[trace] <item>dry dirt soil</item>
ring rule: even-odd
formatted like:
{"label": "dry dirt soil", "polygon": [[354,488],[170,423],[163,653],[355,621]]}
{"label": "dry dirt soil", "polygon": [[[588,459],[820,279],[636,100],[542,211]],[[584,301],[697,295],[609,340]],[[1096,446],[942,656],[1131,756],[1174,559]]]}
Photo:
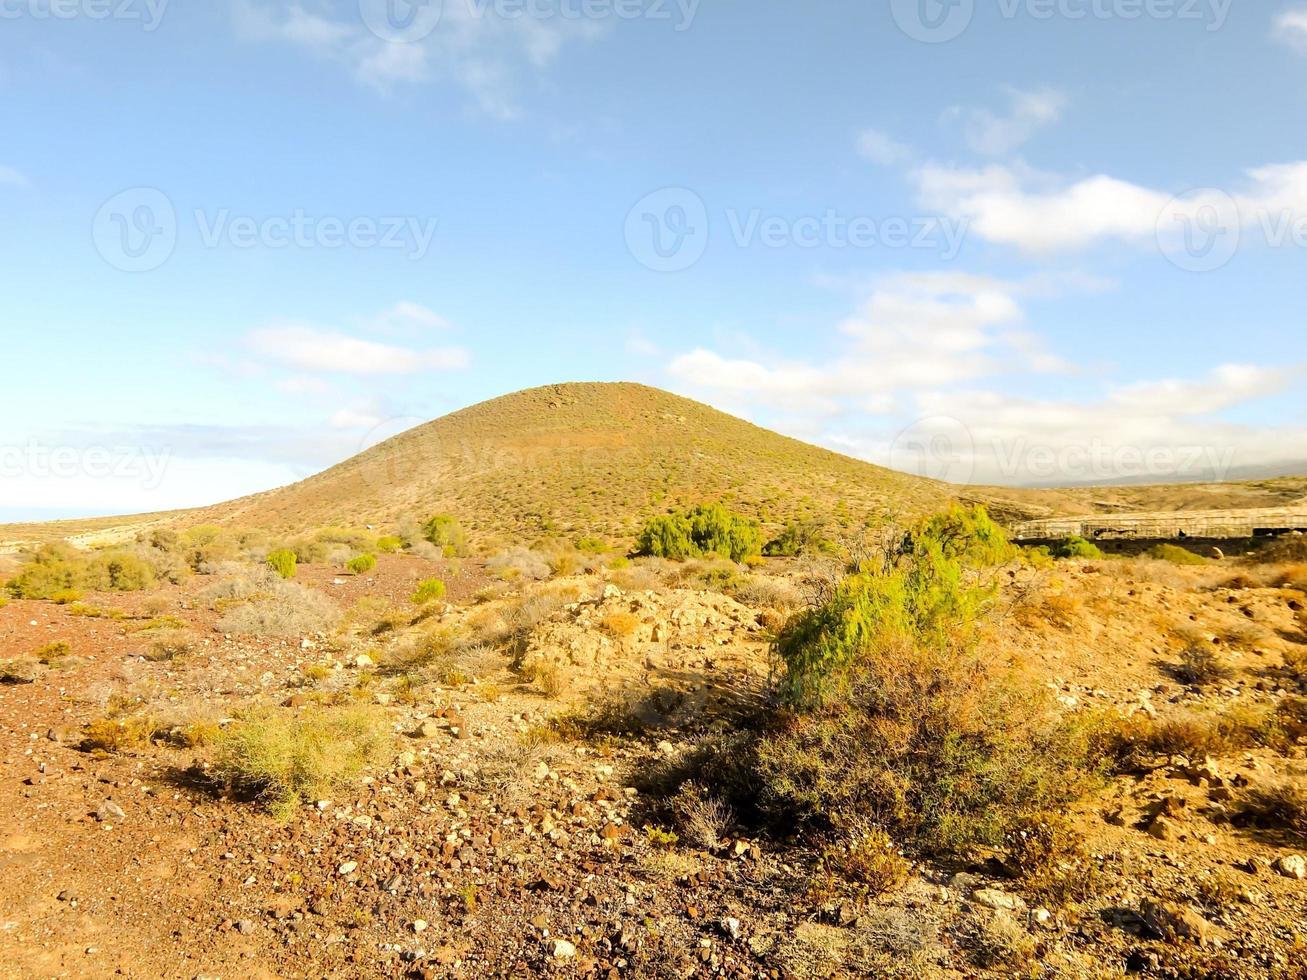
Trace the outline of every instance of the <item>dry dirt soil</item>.
{"label": "dry dirt soil", "polygon": [[[403,610],[416,580],[442,574],[451,585],[446,604],[412,630],[474,631],[489,637],[416,686],[379,667],[410,638],[407,624],[379,636],[355,614],[331,632],[278,639],[217,633],[217,611],[197,597],[211,583],[203,576],[147,594],[87,595],[84,605],[121,611],[121,618],[74,615],[71,607],[16,599],[0,609],[0,658],[23,666],[0,691],[0,974],[15,977],[797,977],[882,975],[893,966],[906,976],[1164,976],[1301,977],[1307,885],[1274,867],[1304,850],[1303,842],[1230,822],[1230,797],[1246,787],[1307,779],[1302,744],[1282,754],[1258,748],[1215,759],[1162,759],[1144,772],[1113,778],[1072,811],[1100,874],[1093,898],[1073,908],[1042,908],[988,856],[960,866],[916,865],[908,885],[864,908],[828,916],[806,900],[812,856],[790,841],[756,837],[731,824],[711,848],[671,842],[650,824],[643,775],[754,706],[767,690],[769,632],[778,614],[762,589],[743,602],[655,569],[626,569],[538,583],[496,583],[472,560],[455,568],[406,556],[383,556],[375,572],[354,578],[326,565],[301,568],[298,578],[347,612],[369,595]],[[1053,689],[1066,712],[1100,709],[1162,717],[1276,702],[1300,692],[1284,663],[1307,643],[1295,609],[1303,595],[1250,582],[1221,587],[1235,569],[1111,561],[1066,563],[1015,577],[992,636],[994,656],[1018,661]],[[289,716],[322,698],[380,704],[396,735],[387,764],[279,822],[256,802],[234,798],[208,775],[212,749],[170,736],[195,725],[224,724],[249,705],[280,705]],[[1189,687],[1168,672],[1192,632],[1218,637],[1234,673],[1217,687]],[[87,725],[114,710],[147,712],[159,722],[155,738],[113,753],[81,748]],[[567,737],[565,721],[585,706],[617,698],[634,707],[639,729],[603,737]],[[149,660],[151,623],[172,616],[196,635],[192,650],[173,660]],[[1153,900],[1178,908],[1205,944],[1165,940],[1143,915]],[[31,655],[60,641],[69,651],[40,666]],[[1224,969],[1173,966],[1182,952],[1190,964],[1218,954]],[[781,562],[761,574],[792,582],[798,571]]]}

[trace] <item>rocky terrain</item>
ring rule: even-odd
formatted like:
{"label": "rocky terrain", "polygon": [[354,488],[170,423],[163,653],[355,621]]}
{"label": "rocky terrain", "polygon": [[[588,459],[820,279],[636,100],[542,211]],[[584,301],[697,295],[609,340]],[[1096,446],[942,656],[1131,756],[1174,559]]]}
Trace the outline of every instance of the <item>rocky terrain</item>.
{"label": "rocky terrain", "polygon": [[[802,595],[809,568],[779,560],[720,591],[687,569],[659,562],[507,582],[473,559],[452,563],[396,554],[362,576],[328,565],[302,566],[296,581],[324,596],[343,616],[332,628],[277,637],[225,633],[211,575],[143,593],[92,594],[73,604],[15,599],[0,609],[0,791],[6,816],[0,842],[0,958],[7,976],[259,977],[716,976],[1013,975],[1302,976],[1307,899],[1302,839],[1236,821],[1234,801],[1250,788],[1307,781],[1302,737],[1282,751],[1256,746],[1211,757],[1163,756],[1102,783],[1070,812],[1092,855],[1093,888],[1080,900],[1058,904],[1014,878],[998,852],[957,864],[914,863],[906,882],[871,902],[824,902],[812,896],[813,849],[711,811],[677,824],[654,790],[657,773],[687,757],[704,737],[729,730],[768,696],[770,632]],[[1165,718],[1276,704],[1302,691],[1288,664],[1303,648],[1300,592],[1237,579],[1233,569],[1112,560],[1013,571],[1003,613],[989,628],[993,654],[1035,671],[1065,711]],[[279,818],[214,776],[211,737],[256,705],[293,715],[323,704],[374,705],[393,737],[382,760],[350,783]],[[1218,686],[1185,684],[1170,669],[1194,630],[1224,645],[1233,671]],[[443,575],[450,589],[436,609],[395,615],[417,581]],[[102,726],[149,717],[146,735],[105,743]],[[157,637],[184,630],[188,643],[171,657],[160,654]]]}

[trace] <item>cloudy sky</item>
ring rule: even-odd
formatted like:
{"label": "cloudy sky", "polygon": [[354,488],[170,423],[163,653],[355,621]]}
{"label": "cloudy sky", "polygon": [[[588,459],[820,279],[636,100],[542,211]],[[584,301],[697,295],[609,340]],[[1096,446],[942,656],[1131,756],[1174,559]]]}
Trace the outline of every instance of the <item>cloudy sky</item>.
{"label": "cloudy sky", "polygon": [[1307,3],[1216,0],[532,0],[0,0],[0,326],[6,368],[0,428],[0,520],[150,510],[211,502],[297,480],[415,423],[511,390],[563,380],[636,380],[665,387],[848,454],[950,480],[1035,485],[1307,472],[1307,330],[1303,326],[1307,209]]}

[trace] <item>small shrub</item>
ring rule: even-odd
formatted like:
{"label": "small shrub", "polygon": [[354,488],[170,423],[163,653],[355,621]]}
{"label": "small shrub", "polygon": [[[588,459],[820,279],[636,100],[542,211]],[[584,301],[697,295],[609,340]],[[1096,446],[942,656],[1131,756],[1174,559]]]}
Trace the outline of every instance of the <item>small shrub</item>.
{"label": "small shrub", "polygon": [[386,535],[378,538],[375,545],[377,551],[384,554],[392,554],[400,552],[403,549],[404,543],[402,538],[396,535]]}
{"label": "small shrub", "polygon": [[549,560],[539,552],[520,546],[515,546],[490,557],[486,563],[487,571],[506,581],[548,579],[553,572]]}
{"label": "small shrub", "polygon": [[238,793],[263,801],[279,818],[287,818],[301,802],[317,799],[343,786],[369,767],[380,763],[388,756],[393,736],[385,713],[372,706],[353,706],[345,708],[312,708],[296,715],[279,710],[263,710],[244,717],[229,727],[218,740],[218,757],[215,772]]}
{"label": "small shrub", "polygon": [[377,565],[377,560],[375,556],[371,554],[366,553],[353,558],[346,563],[346,568],[352,573],[356,575],[361,575],[366,574],[374,570]]}
{"label": "small shrub", "polygon": [[288,549],[278,549],[268,554],[265,560],[268,567],[272,569],[281,579],[286,580],[294,578],[299,560],[295,552]]}
{"label": "small shrub", "polygon": [[625,612],[614,612],[605,616],[602,621],[602,626],[605,631],[615,638],[623,641],[630,637],[637,629],[640,621],[638,617],[631,613]]}
{"label": "small shrub", "polygon": [[1248,790],[1238,802],[1236,809],[1236,818],[1244,822],[1248,822],[1262,828],[1278,830],[1300,842],[1307,842],[1307,788],[1300,779]]}
{"label": "small shrub", "polygon": [[152,642],[150,649],[145,655],[147,660],[154,662],[169,662],[189,654],[193,648],[194,638],[190,633],[182,631],[174,631],[159,637]]}
{"label": "small shrub", "polygon": [[600,538],[593,536],[584,536],[577,539],[574,543],[577,550],[583,553],[591,555],[599,555],[605,553],[608,549],[607,544]]}
{"label": "small shrub", "polygon": [[803,554],[813,553],[826,554],[833,550],[833,544],[823,536],[821,525],[816,522],[789,522],[779,534],[764,546],[762,554],[771,557],[796,557]]}
{"label": "small shrub", "polygon": [[1212,645],[1205,641],[1188,645],[1180,656],[1180,661],[1169,668],[1172,675],[1182,683],[1199,686],[1206,686],[1227,680],[1234,676],[1234,671],[1225,663]]}
{"label": "small shrub", "polygon": [[858,898],[873,898],[898,889],[907,881],[910,864],[897,852],[892,841],[883,831],[873,829],[854,834],[848,841],[824,851],[821,862],[822,869],[837,876],[847,885],[852,885]]}
{"label": "small shrub", "polygon": [[720,503],[698,506],[684,513],[660,516],[649,520],[639,534],[637,547],[640,554],[677,560],[682,560],[716,554],[738,562],[761,553],[762,539],[758,522],[733,513]]}
{"label": "small shrub", "polygon": [[552,661],[541,659],[529,665],[527,669],[527,675],[530,681],[538,686],[544,695],[552,700],[559,697],[569,688],[569,679],[562,666]]}
{"label": "small shrub", "polygon": [[40,663],[48,665],[71,655],[71,647],[66,641],[56,641],[35,652],[33,656]]}
{"label": "small shrub", "polygon": [[1104,554],[1097,545],[1079,536],[1072,536],[1054,545],[1049,549],[1052,556],[1059,559],[1078,559],[1095,560],[1104,558]]}
{"label": "small shrub", "polygon": [[145,713],[126,716],[110,716],[90,722],[86,727],[81,748],[87,751],[101,751],[111,753],[132,751],[143,747],[151,741],[158,728],[154,719]]}
{"label": "small shrub", "polygon": [[429,578],[419,582],[411,598],[412,603],[419,606],[425,606],[444,599],[447,591],[445,581],[435,578]]}
{"label": "small shrub", "polygon": [[229,607],[216,624],[220,632],[265,636],[291,636],[320,632],[334,624],[339,617],[339,612],[331,600],[319,592],[278,578],[270,591],[255,594],[247,601]]}
{"label": "small shrub", "polygon": [[687,782],[681,786],[672,801],[672,808],[681,837],[691,846],[706,850],[715,850],[721,846],[735,818],[730,807],[697,783]]}
{"label": "small shrub", "polygon": [[1053,812],[1024,817],[1007,835],[1007,865],[1022,881],[1025,889],[1045,902],[1056,904],[1083,901],[1095,894],[1099,886],[1098,869],[1090,857],[1083,837],[1072,829],[1064,817]]}
{"label": "small shrub", "polygon": [[984,568],[1002,564],[1016,557],[1020,550],[1010,543],[1004,530],[994,522],[982,504],[968,508],[955,504],[946,511],[923,520],[909,533],[905,548],[912,552],[936,547],[945,558],[973,568]]}
{"label": "small shrub", "polygon": [[459,557],[467,554],[466,535],[457,519],[450,515],[444,514],[431,517],[421,529],[426,540],[439,549],[445,557]]}
{"label": "small shrub", "polygon": [[1146,553],[1147,557],[1156,560],[1166,561],[1176,565],[1189,566],[1196,566],[1209,564],[1208,560],[1182,547],[1166,543],[1160,543],[1149,549]]}
{"label": "small shrub", "polygon": [[679,842],[679,836],[673,831],[667,830],[651,825],[644,827],[646,840],[651,847],[662,849],[669,849],[675,847]]}

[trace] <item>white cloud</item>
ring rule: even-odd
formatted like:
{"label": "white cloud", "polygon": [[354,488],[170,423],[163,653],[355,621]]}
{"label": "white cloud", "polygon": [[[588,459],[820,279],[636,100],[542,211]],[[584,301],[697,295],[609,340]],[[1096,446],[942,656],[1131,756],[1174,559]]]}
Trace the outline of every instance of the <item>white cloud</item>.
{"label": "white cloud", "polygon": [[1281,12],[1274,20],[1273,37],[1303,53],[1307,53],[1307,7],[1295,7]]}
{"label": "white cloud", "polygon": [[0,185],[25,186],[29,186],[29,181],[26,176],[14,168],[8,166],[0,165]]}
{"label": "white cloud", "polygon": [[1037,253],[1081,248],[1112,240],[1139,243],[1156,241],[1159,234],[1182,234],[1185,226],[1213,214],[1232,232],[1252,228],[1268,236],[1289,226],[1286,220],[1307,215],[1307,161],[1249,169],[1240,185],[1228,193],[1212,188],[1179,195],[1102,175],[1069,181],[1020,166],[991,165],[978,170],[927,164],[913,173],[922,205],[968,221],[971,231],[990,241]]}
{"label": "white cloud", "polygon": [[1044,351],[1038,339],[1020,327],[1025,315],[1018,300],[1028,287],[994,278],[946,273],[926,273],[890,277],[881,283],[858,311],[837,325],[846,342],[846,350],[822,364],[774,358],[729,358],[703,348],[676,357],[667,365],[671,376],[695,389],[725,393],[794,412],[833,415],[854,409],[882,415],[898,403],[894,393],[963,382],[1009,370],[1016,364],[1041,373],[1065,369],[1060,360]]}
{"label": "white cloud", "polygon": [[248,344],[256,353],[301,371],[363,375],[415,373],[430,370],[452,370],[466,367],[470,361],[468,353],[461,348],[453,347],[418,350],[366,340],[304,324],[278,324],[255,330],[248,337]]}
{"label": "white cloud", "polygon": [[629,354],[641,357],[655,357],[661,355],[661,349],[638,328],[632,328],[628,331],[625,343],[625,350]]}
{"label": "white cloud", "polygon": [[884,132],[876,129],[866,129],[859,134],[857,146],[860,155],[871,162],[884,166],[900,166],[911,162],[915,156],[913,149]]}
{"label": "white cloud", "polygon": [[275,387],[284,393],[295,396],[314,395],[327,395],[333,390],[333,386],[324,379],[310,376],[296,375],[274,382]]}
{"label": "white cloud", "polygon": [[1067,102],[1063,94],[1050,88],[1031,91],[1006,88],[1009,105],[1007,113],[999,114],[984,108],[974,109],[952,108],[945,115],[946,120],[960,122],[967,145],[975,152],[990,156],[1004,156],[1030,140],[1039,128],[1058,122]]}
{"label": "white cloud", "polygon": [[549,67],[567,43],[592,39],[604,30],[597,20],[571,17],[501,16],[480,0],[444,0],[440,21],[426,37],[406,43],[391,43],[372,33],[361,20],[357,0],[327,4],[325,13],[312,13],[290,0],[234,0],[233,9],[238,35],[252,42],[291,44],[317,58],[343,66],[359,82],[383,94],[404,84],[447,83],[464,89],[484,113],[507,120],[519,115],[517,96],[526,73]]}
{"label": "white cloud", "polygon": [[366,399],[340,409],[331,416],[329,423],[333,429],[374,429],[393,416],[378,399]]}
{"label": "white cloud", "polygon": [[451,325],[447,319],[426,307],[409,301],[402,301],[364,321],[364,327],[375,331],[392,334],[407,334],[425,331],[449,329]]}

